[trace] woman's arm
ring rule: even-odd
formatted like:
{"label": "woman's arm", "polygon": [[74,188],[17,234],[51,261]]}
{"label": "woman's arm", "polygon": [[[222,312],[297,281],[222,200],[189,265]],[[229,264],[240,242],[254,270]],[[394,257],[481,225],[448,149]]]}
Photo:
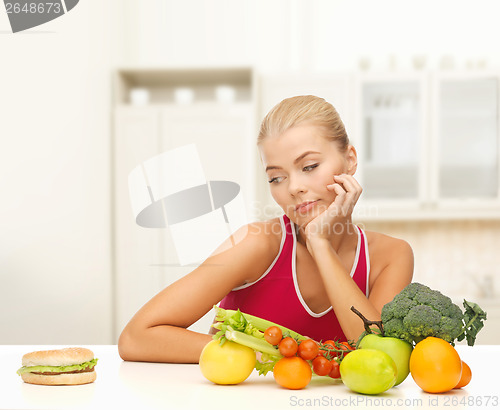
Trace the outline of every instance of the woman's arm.
{"label": "woman's arm", "polygon": [[380,238],[378,242],[385,242],[376,246],[377,258],[386,262],[370,289],[369,299],[367,298],[350,276],[332,245],[332,237],[336,231],[335,224],[343,224],[345,229],[351,222],[351,215],[354,207],[361,194],[362,189],[358,182],[350,175],[343,174],[334,176],[336,182],[326,187],[336,192],[336,198],[328,209],[308,224],[305,229],[306,245],[317,265],[329,299],[344,333],[348,339],[356,340],[364,330],[364,326],[361,320],[349,309],[353,306],[370,320],[379,320],[382,307],[410,282],[413,274],[413,254],[407,242],[388,237]]}
{"label": "woman's arm", "polygon": [[390,247],[385,249],[389,254],[383,256],[391,261],[377,276],[370,290],[368,299],[353,280],[343,265],[339,257],[329,242],[325,240],[312,240],[309,245],[319,270],[328,296],[343,331],[348,340],[356,340],[364,330],[364,325],[360,318],[349,309],[353,306],[370,320],[380,320],[380,313],[384,304],[388,302],[407,285],[411,282],[413,271],[413,254],[411,248],[406,242],[389,237]]}
{"label": "woman's arm", "polygon": [[272,262],[275,256],[270,235],[264,228],[264,223],[249,224],[237,232],[234,247],[229,239],[210,257],[197,268],[156,295],[137,312],[124,329],[119,339],[118,346],[120,356],[125,360],[136,361],[190,363],[197,363],[202,349],[211,339],[210,334],[200,334],[186,329],[203,316],[228,293],[234,288],[255,278],[257,274],[262,274]]}
{"label": "woman's arm", "polygon": [[412,281],[414,268],[414,256],[411,246],[404,240],[392,238],[382,234],[373,234],[378,236],[377,245],[372,247],[375,254],[381,253],[385,262],[383,266],[378,268],[373,276],[370,286],[369,300],[380,313],[383,306],[392,300],[396,294],[397,294]]}

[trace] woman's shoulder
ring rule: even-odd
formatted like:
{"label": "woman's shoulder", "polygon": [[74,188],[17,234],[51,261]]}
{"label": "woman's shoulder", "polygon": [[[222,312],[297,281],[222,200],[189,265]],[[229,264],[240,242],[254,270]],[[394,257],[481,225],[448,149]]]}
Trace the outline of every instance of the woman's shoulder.
{"label": "woman's shoulder", "polygon": [[390,287],[394,288],[400,286],[401,288],[411,281],[413,275],[414,263],[414,258],[412,249],[409,243],[404,240],[377,232],[366,231],[370,261],[370,281],[369,285],[371,291],[377,279],[381,279],[384,288]]}
{"label": "woman's shoulder", "polygon": [[210,258],[217,257],[218,262],[225,263],[224,258],[232,259],[236,258],[241,261],[251,258],[257,263],[260,262],[266,263],[267,260],[276,255],[280,247],[282,231],[281,227],[280,218],[275,218],[271,220],[252,222],[242,226],[230,235],[212,254]]}
{"label": "woman's shoulder", "polygon": [[279,217],[268,221],[256,222],[252,222],[242,226],[230,235],[212,254],[204,263],[205,267],[210,266],[230,266],[231,277],[238,282],[233,285],[238,286],[255,280],[263,274],[275,259],[279,252],[281,240],[281,225]]}
{"label": "woman's shoulder", "polygon": [[404,259],[409,259],[413,260],[413,252],[409,243],[402,239],[378,232],[372,231],[365,231],[370,257],[371,265],[377,267],[381,270],[392,262],[392,261]]}
{"label": "woman's shoulder", "polygon": [[389,246],[410,246],[408,242],[402,239],[379,232],[367,230],[363,230],[367,237],[368,242],[376,246],[380,246],[384,247]]}
{"label": "woman's shoulder", "polygon": [[251,247],[254,259],[254,268],[251,277],[247,278],[246,282],[252,282],[258,279],[272,263],[278,254],[281,246],[282,231],[281,221],[279,217],[264,221],[252,222],[245,226],[246,230],[246,235],[245,239],[248,250]]}
{"label": "woman's shoulder", "polygon": [[264,221],[258,221],[250,223],[246,226],[250,240],[256,245],[259,245],[259,248],[267,250],[271,253],[275,253],[280,247],[282,236],[282,231],[281,218],[277,217],[272,219]]}

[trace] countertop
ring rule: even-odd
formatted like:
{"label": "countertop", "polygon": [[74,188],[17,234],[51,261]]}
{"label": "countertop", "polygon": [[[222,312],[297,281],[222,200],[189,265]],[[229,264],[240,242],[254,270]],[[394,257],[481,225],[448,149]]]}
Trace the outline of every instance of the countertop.
{"label": "countertop", "polygon": [[122,407],[142,409],[237,409],[291,409],[366,408],[403,407],[421,409],[452,408],[500,408],[500,390],[498,386],[498,371],[500,367],[500,345],[456,346],[461,358],[471,366],[473,376],[469,386],[442,394],[427,394],[416,385],[410,375],[401,385],[377,396],[368,396],[352,392],[339,381],[315,377],[305,389],[296,391],[282,388],[276,384],[271,373],[260,377],[256,371],[243,384],[232,386],[214,385],[203,377],[197,365],[125,362],[119,357],[117,347],[113,345],[82,346],[91,349],[99,360],[96,367],[97,379],[94,383],[77,386],[44,386],[25,384],[16,372],[21,366],[22,355],[35,350],[45,350],[69,346],[0,345],[0,409],[90,409],[111,408],[118,409]]}

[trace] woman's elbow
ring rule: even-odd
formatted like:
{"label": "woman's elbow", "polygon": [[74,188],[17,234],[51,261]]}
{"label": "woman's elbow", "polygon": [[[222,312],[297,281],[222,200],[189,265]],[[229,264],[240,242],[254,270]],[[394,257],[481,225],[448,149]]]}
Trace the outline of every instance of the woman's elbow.
{"label": "woman's elbow", "polygon": [[137,345],[135,338],[132,333],[126,326],[120,335],[118,342],[118,352],[121,358],[125,361],[137,361],[137,353],[135,348],[133,347]]}

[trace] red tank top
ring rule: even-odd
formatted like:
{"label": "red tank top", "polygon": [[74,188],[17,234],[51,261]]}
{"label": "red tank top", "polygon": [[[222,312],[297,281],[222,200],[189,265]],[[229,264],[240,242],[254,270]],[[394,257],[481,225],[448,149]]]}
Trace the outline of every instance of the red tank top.
{"label": "red tank top", "polygon": [[[279,253],[264,274],[254,282],[243,285],[232,290],[220,303],[220,307],[227,309],[240,309],[240,311],[272,321],[318,341],[335,340],[345,341],[346,339],[332,307],[320,313],[312,312],[303,299],[298,286],[296,274],[296,236],[294,226],[287,216],[283,214],[281,218],[282,238]],[[354,281],[368,298],[368,289],[370,264],[366,236],[361,228],[357,227],[358,240],[354,263],[350,275]]]}

